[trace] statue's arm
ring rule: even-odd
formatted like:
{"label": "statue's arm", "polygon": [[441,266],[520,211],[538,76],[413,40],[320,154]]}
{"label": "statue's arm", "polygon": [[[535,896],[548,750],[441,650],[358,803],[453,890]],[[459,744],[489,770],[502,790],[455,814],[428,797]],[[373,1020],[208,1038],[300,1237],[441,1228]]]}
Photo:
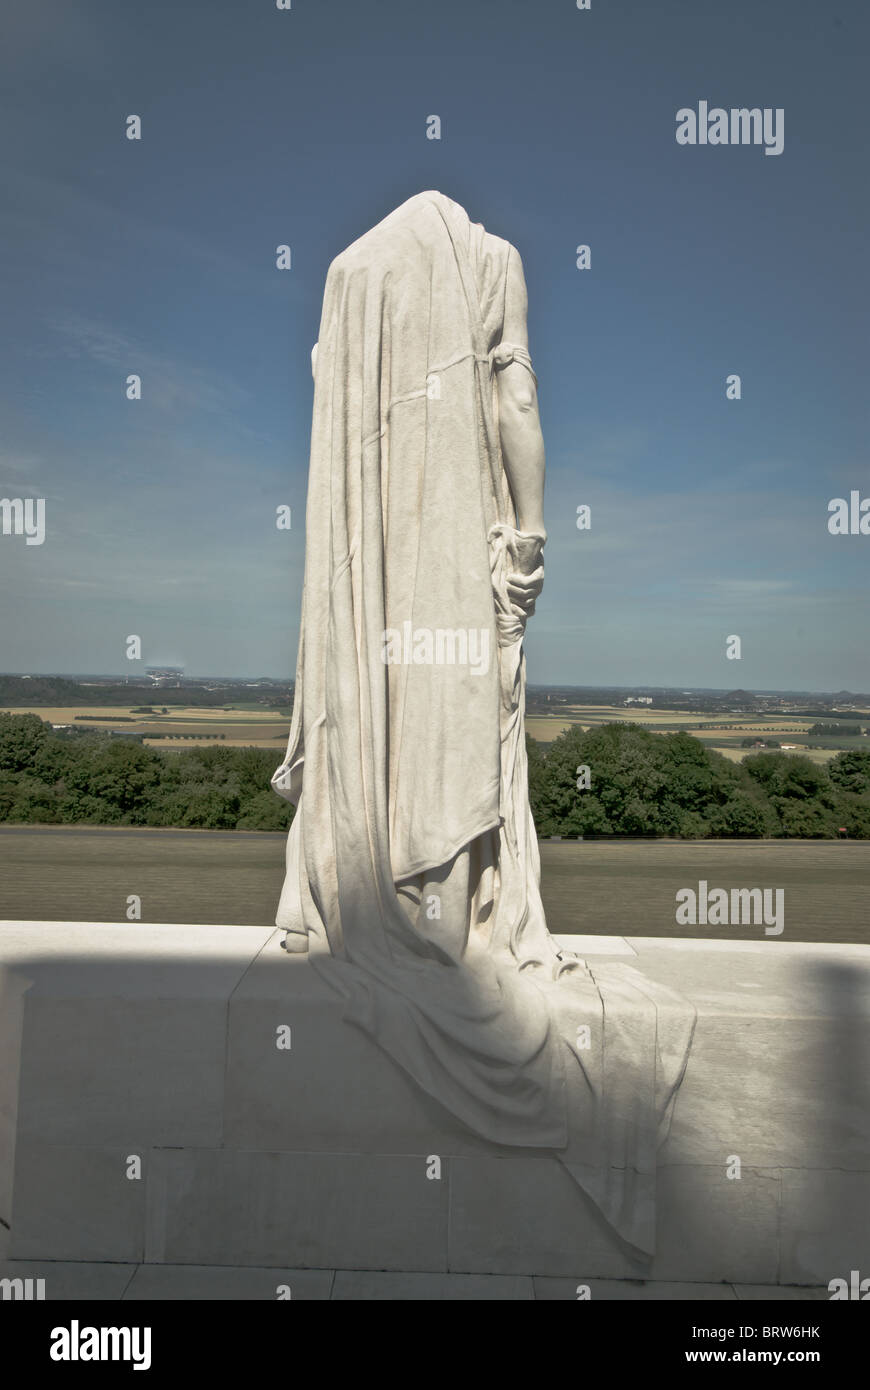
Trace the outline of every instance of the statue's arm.
{"label": "statue's arm", "polygon": [[[496,370],[500,440],[504,465],[515,509],[517,530],[540,536],[542,544],[546,539],[543,510],[545,471],[545,451],[538,409],[536,380],[529,367],[519,360],[512,360]],[[506,284],[503,341],[528,351],[527,314],[527,294],[521,261],[517,252],[512,249]],[[538,550],[536,559],[530,562],[529,572],[512,576],[508,586],[511,598],[523,611],[533,612],[535,599],[543,586],[543,573]]]}
{"label": "statue's arm", "polygon": [[[545,451],[539,416],[535,378],[526,365],[515,359],[496,371],[500,438],[505,469],[514,503],[518,530],[546,535],[543,514]],[[528,351],[527,311],[527,293],[520,257],[513,248],[506,283],[503,340]]]}

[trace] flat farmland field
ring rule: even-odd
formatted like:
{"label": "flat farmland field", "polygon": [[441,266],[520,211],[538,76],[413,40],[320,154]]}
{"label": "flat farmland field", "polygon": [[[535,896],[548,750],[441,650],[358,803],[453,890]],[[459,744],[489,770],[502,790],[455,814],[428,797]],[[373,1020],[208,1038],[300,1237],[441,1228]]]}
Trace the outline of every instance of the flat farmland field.
{"label": "flat farmland field", "polygon": [[[757,940],[776,942],[870,943],[870,842],[808,841],[622,841],[541,843],[542,889],[549,928],[553,933]],[[124,922],[128,894],[141,897],[143,921],[269,926],[273,922],[284,874],[285,834],[125,828],[0,826],[0,920],[74,920]],[[676,925],[676,892],[697,886],[704,879],[710,887],[783,889],[785,929],[780,937],[766,937],[762,925],[704,927]]]}
{"label": "flat farmland field", "polygon": [[525,728],[527,733],[536,740],[542,742],[551,742],[562,732],[571,728],[574,723],[582,722],[562,719],[552,719],[534,716],[527,716],[525,720]]}
{"label": "flat farmland field", "polygon": [[182,726],[167,726],[167,732],[172,731],[182,734],[194,732],[198,735],[196,739],[147,737],[145,746],[162,751],[171,751],[198,746],[219,744],[223,747],[247,747],[266,748],[283,752],[283,745],[286,744],[289,728],[276,732],[268,725],[254,725],[245,730],[230,726],[223,727],[211,737],[200,737],[201,730],[191,730]]}
{"label": "flat farmland field", "polygon": [[[8,713],[31,713],[53,724],[71,724],[78,728],[107,729],[114,728],[145,735],[147,747],[172,751],[194,744],[222,743],[226,746],[279,749],[289,735],[290,715],[286,710],[266,709],[252,702],[227,708],[170,707],[170,714],[133,714],[134,705],[89,709],[85,706],[61,707],[6,707]],[[781,743],[796,742],[795,752],[803,753],[816,763],[825,763],[841,748],[870,747],[870,738],[829,740],[838,746],[821,748],[806,742],[808,729],[815,720],[802,716],[762,719],[755,716],[712,716],[621,706],[560,706],[558,714],[529,714],[525,722],[527,732],[540,743],[548,743],[575,725],[586,729],[609,723],[635,723],[653,732],[675,732],[681,728],[735,762],[756,750],[741,747],[743,738],[775,738]],[[196,739],[173,738],[169,735],[196,735]]]}
{"label": "flat farmland field", "polygon": [[[275,749],[288,739],[290,720],[289,715],[253,705],[243,709],[233,708],[170,707],[168,715],[132,713],[142,701],[129,706],[113,706],[89,709],[85,706],[63,707],[6,707],[6,712],[17,714],[35,714],[44,721],[103,731],[113,728],[146,735],[146,746],[169,750],[211,743],[237,747],[253,746]],[[196,740],[160,737],[170,733],[179,735],[196,734]]]}
{"label": "flat farmland field", "polygon": [[[633,723],[652,732],[668,733],[684,730],[713,750],[734,761],[740,761],[749,754],[762,750],[742,747],[743,739],[774,739],[782,745],[795,744],[794,748],[784,750],[805,755],[814,763],[824,764],[844,748],[870,748],[870,739],[860,736],[853,738],[808,739],[807,732],[814,722],[826,722],[814,716],[778,714],[765,718],[754,715],[706,715],[631,706],[582,706],[560,705],[557,713],[550,715],[536,713],[526,717],[526,731],[541,743],[551,742],[565,730],[576,726],[587,730],[606,723]],[[837,722],[836,715],[831,715],[830,722]],[[870,723],[870,711],[865,722]]]}

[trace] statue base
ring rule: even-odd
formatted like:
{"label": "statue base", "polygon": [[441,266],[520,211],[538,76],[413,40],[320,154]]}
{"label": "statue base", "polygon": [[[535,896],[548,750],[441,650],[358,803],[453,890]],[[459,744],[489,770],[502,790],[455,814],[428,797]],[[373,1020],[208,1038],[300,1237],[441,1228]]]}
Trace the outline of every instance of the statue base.
{"label": "statue base", "polygon": [[603,937],[559,938],[579,955],[627,959],[646,976],[683,991],[698,1007],[698,1025],[668,1140],[659,1155],[657,1254],[641,1263],[620,1243],[552,1155],[502,1148],[478,1139],[423,1093],[360,1031],[342,1020],[342,1004],[302,956],[287,956],[274,929],[214,926],[24,922],[0,924],[0,1218],[11,1227],[9,1254],[14,1260],[431,1272],[818,1285],[870,1265],[870,947]]}

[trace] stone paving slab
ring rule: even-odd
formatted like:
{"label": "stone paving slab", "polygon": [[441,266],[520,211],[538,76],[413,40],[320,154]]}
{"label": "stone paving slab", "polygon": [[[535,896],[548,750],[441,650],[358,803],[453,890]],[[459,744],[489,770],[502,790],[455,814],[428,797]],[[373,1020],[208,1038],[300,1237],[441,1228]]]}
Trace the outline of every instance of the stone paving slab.
{"label": "stone paving slab", "polygon": [[478,1300],[493,1301],[512,1300],[533,1300],[535,1296],[532,1277],[527,1276],[508,1276],[469,1274],[407,1273],[356,1271],[340,1271],[336,1273],[332,1300],[449,1301]]}
{"label": "stone paving slab", "polygon": [[[572,1278],[352,1270],[345,1271],[217,1266],[168,1265],[0,1260],[0,1280],[44,1279],[44,1301],[277,1301],[281,1299],[329,1301],[579,1301],[729,1301],[820,1301],[830,1299],[828,1288],[747,1284]],[[14,1287],[3,1284],[0,1301],[14,1298]]]}
{"label": "stone paving slab", "polygon": [[[25,1260],[2,1260],[0,1264],[0,1280],[44,1280],[43,1296],[45,1301],[121,1301],[137,1267],[131,1264],[39,1261]],[[6,1300],[14,1296],[14,1291],[2,1284],[0,1300]]]}
{"label": "stone paving slab", "polygon": [[738,1299],[742,1301],[777,1301],[830,1300],[830,1292],[826,1286],[773,1286],[749,1284],[735,1284],[734,1288]]}
{"label": "stone paving slab", "polygon": [[536,1300],[549,1301],[616,1301],[737,1301],[735,1291],[729,1283],[718,1283],[626,1280],[584,1280],[536,1276],[533,1281]]}
{"label": "stone paving slab", "polygon": [[329,1300],[332,1295],[334,1272],[330,1270],[302,1270],[294,1269],[145,1264],[138,1267],[123,1296],[125,1301],[269,1301]]}

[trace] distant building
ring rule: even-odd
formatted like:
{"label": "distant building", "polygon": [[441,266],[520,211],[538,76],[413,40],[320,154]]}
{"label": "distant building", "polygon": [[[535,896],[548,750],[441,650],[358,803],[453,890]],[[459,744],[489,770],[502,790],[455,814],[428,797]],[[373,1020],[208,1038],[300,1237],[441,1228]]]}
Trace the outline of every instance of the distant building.
{"label": "distant building", "polygon": [[148,667],[145,674],[151,679],[155,687],[168,686],[180,687],[184,672],[184,667]]}

